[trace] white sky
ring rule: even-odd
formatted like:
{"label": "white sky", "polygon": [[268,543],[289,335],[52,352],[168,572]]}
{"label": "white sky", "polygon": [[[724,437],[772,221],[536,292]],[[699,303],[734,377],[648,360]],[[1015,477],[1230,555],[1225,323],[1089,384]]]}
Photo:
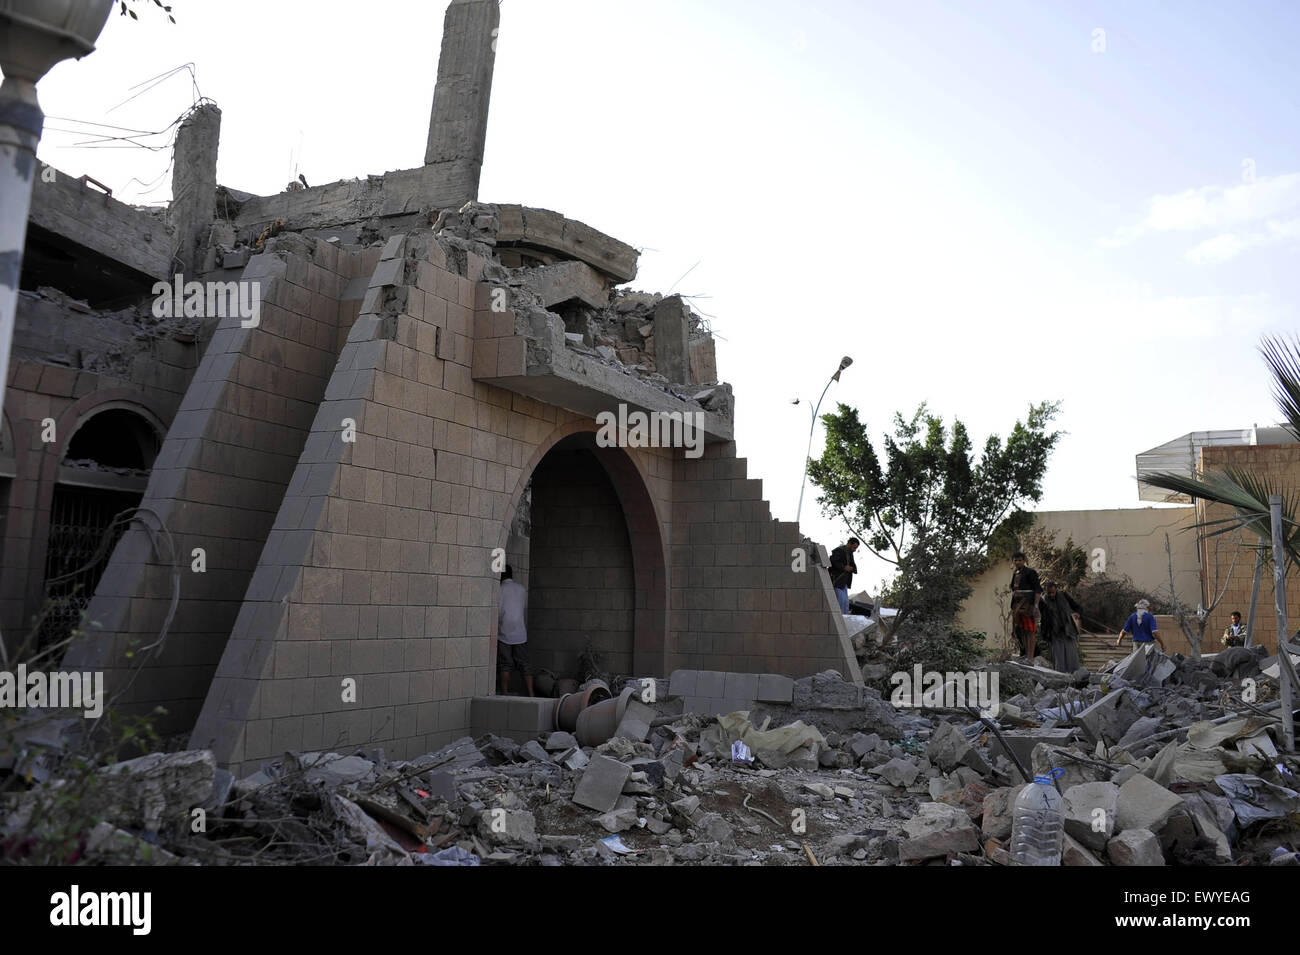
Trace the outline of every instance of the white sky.
{"label": "white sky", "polygon": [[[636,288],[691,293],[718,335],[719,372],[737,390],[736,440],[778,517],[793,520],[810,415],[788,399],[814,401],[844,353],[856,361],[826,398],[855,404],[874,435],[923,399],[947,418],[961,416],[980,445],[990,430],[1004,435],[1032,400],[1062,399],[1064,438],[1049,467],[1042,509],[1137,507],[1134,454],[1189,431],[1273,423],[1277,415],[1256,346],[1261,334],[1295,331],[1300,237],[1300,107],[1296,57],[1300,12],[1285,3],[1138,5],[1119,3],[778,2],[767,0],[505,0],[480,199],[553,208],[644,250]],[[167,201],[169,150],[84,148],[69,119],[160,131],[195,100],[188,74],[176,76],[114,110],[142,82],[191,61],[200,91],[223,108],[219,182],[254,193],[278,192],[300,170],[312,185],[419,165],[423,158],[445,2],[173,1],[177,25],[143,4],[138,22],[113,14],[92,56],[57,66],[39,87],[48,122],[40,158],[73,175],[92,174],[130,203]],[[804,502],[804,530],[832,547],[846,531],[818,514],[811,486]]]}

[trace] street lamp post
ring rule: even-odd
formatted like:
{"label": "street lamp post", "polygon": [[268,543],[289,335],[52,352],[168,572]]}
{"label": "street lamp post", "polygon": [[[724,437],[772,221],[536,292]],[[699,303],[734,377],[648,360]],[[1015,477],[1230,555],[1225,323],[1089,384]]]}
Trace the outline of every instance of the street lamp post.
{"label": "street lamp post", "polygon": [[36,84],[55,64],[70,57],[79,58],[94,50],[94,44],[112,9],[114,0],[0,0],[0,68],[5,76],[0,88],[0,374],[0,410],[3,404],[34,173],[44,117],[38,103]]}
{"label": "street lamp post", "polygon": [[[798,523],[801,515],[802,501],[806,482],[808,461],[811,453],[811,445],[818,413],[821,403],[831,384],[838,381],[842,372],[852,364],[852,359],[846,355],[841,361],[837,370],[828,381],[816,405],[812,410],[812,420],[810,426],[808,445],[804,460],[803,478],[801,482],[801,487],[796,517],[796,523]],[[793,399],[792,404],[798,404],[801,399]]]}

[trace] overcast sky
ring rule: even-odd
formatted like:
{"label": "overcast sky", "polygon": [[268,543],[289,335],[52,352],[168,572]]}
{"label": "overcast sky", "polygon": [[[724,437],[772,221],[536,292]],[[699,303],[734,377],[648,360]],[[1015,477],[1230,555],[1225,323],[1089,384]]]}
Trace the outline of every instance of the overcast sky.
{"label": "overcast sky", "polygon": [[[1050,462],[1041,509],[1138,507],[1134,454],[1193,430],[1248,427],[1278,418],[1257,346],[1261,334],[1295,331],[1300,271],[1300,5],[1286,3],[780,2],[765,0],[504,0],[480,199],[553,208],[644,250],[634,288],[688,293],[713,322],[721,376],[736,387],[736,441],[779,518],[794,519],[809,423],[808,409],[845,353],[855,362],[826,398],[856,405],[874,435],[923,400],[944,417],[960,416],[977,438],[1006,432],[1032,401],[1062,399],[1065,437]],[[161,131],[195,101],[188,71],[143,92],[136,84],[192,62],[199,92],[223,108],[218,181],[260,195],[279,191],[300,171],[312,185],[419,165],[423,158],[445,2],[173,1],[176,25],[141,3],[139,22],[113,14],[92,56],[57,66],[39,87],[48,125],[39,156],[64,172],[94,175],[127,202],[158,203],[169,199],[169,150],[83,147],[87,121]],[[804,530],[833,547],[847,532],[817,512],[813,487],[804,501]],[[173,131],[141,141],[167,147]]]}

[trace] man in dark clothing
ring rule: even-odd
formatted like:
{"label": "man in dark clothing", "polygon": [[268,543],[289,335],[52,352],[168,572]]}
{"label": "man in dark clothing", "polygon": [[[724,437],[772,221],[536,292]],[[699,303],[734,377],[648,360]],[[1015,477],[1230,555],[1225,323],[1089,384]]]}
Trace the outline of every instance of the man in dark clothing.
{"label": "man in dark clothing", "polygon": [[1053,668],[1061,672],[1072,673],[1081,666],[1077,639],[1080,627],[1081,608],[1071,596],[1059,590],[1055,581],[1049,580],[1044,585],[1044,594],[1038,601],[1042,624],[1041,633],[1048,645]]}
{"label": "man in dark clothing", "polygon": [[1231,615],[1231,622],[1224,632],[1222,640],[1223,645],[1229,647],[1241,647],[1245,645],[1245,629],[1240,612],[1234,611]]}
{"label": "man in dark clothing", "polygon": [[1036,651],[1036,640],[1035,605],[1042,590],[1037,572],[1027,565],[1027,560],[1023,552],[1015,552],[1012,557],[1015,568],[1010,584],[1012,625],[1014,634],[1022,654],[1032,661]]}
{"label": "man in dark clothing", "polygon": [[853,557],[860,543],[857,538],[850,538],[846,544],[832,550],[830,561],[830,574],[832,583],[842,614],[849,614],[848,590],[851,585],[853,574],[857,572]]}

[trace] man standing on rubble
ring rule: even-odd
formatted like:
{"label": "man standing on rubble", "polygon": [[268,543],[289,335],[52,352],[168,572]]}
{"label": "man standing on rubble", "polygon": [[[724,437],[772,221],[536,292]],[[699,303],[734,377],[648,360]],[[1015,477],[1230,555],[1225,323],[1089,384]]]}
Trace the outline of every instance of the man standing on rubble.
{"label": "man standing on rubble", "polygon": [[1028,566],[1025,554],[1018,551],[1011,555],[1015,569],[1010,583],[1012,627],[1015,638],[1023,655],[1032,662],[1036,652],[1036,634],[1035,607],[1042,589],[1037,571]]}
{"label": "man standing on rubble", "polygon": [[850,537],[846,544],[834,549],[830,557],[830,574],[834,591],[842,614],[846,615],[850,613],[848,593],[853,575],[857,570],[853,557],[860,543],[856,537]]}
{"label": "man standing on rubble", "polygon": [[1233,647],[1239,647],[1244,646],[1245,629],[1239,610],[1231,613],[1231,623],[1224,631],[1222,642],[1224,646]]}
{"label": "man standing on rubble", "polygon": [[534,696],[533,677],[527,652],[526,617],[526,589],[513,578],[512,567],[507,563],[501,576],[498,628],[498,657],[497,664],[500,695],[508,695],[511,672],[516,668],[522,672],[528,697]]}
{"label": "man standing on rubble", "polygon": [[1045,592],[1038,604],[1041,615],[1043,639],[1047,642],[1053,669],[1071,674],[1081,666],[1077,639],[1080,627],[1082,609],[1071,596],[1059,590],[1055,580],[1048,580],[1043,584]]}
{"label": "man standing on rubble", "polygon": [[1154,617],[1149,611],[1150,602],[1142,598],[1135,606],[1135,612],[1129,616],[1117,639],[1116,646],[1119,646],[1125,636],[1131,636],[1136,649],[1146,649],[1153,641],[1158,644],[1162,652],[1168,653],[1159,635],[1157,622]]}

